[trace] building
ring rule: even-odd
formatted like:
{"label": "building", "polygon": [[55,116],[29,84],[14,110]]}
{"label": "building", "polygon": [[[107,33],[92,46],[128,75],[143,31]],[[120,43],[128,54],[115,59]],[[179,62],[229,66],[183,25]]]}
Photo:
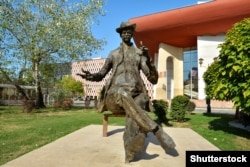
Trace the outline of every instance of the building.
{"label": "building", "polygon": [[108,74],[102,81],[98,82],[92,82],[81,78],[81,77],[75,74],[80,73],[82,73],[81,69],[88,71],[91,73],[95,73],[99,71],[104,64],[105,60],[106,59],[101,58],[97,58],[95,59],[89,59],[81,61],[73,62],[72,64],[71,71],[73,78],[75,78],[77,80],[82,82],[83,84],[85,95],[87,97],[92,97],[90,98],[98,97],[101,90],[109,76]]}
{"label": "building", "polygon": [[55,64],[56,67],[53,72],[54,76],[54,78],[58,80],[59,79],[63,79],[61,78],[65,75],[70,75],[71,73],[72,68],[72,64],[71,62],[67,62],[65,63],[59,63]]}
{"label": "building", "polygon": [[[93,59],[90,59],[81,61],[73,62],[71,66],[71,71],[73,78],[75,78],[77,80],[82,82],[84,87],[85,95],[86,96],[91,98],[98,97],[101,90],[110,76],[111,72],[107,75],[106,76],[102,81],[98,82],[93,82],[83,79],[79,76],[75,75],[78,73],[82,73],[81,69],[88,71],[92,73],[96,73],[101,69],[104,64],[106,59],[102,58],[97,58]],[[147,80],[146,76],[142,73],[141,72],[141,76],[148,91],[148,95],[151,97],[153,97],[153,85]]]}
{"label": "building", "polygon": [[218,45],[223,43],[227,31],[232,28],[234,23],[238,22],[245,18],[250,17],[250,0],[216,0],[176,9],[134,18],[130,18],[129,22],[137,24],[136,30],[134,34],[134,40],[138,47],[140,44],[141,40],[145,46],[149,48],[150,54],[154,60],[160,76],[158,83],[154,87],[154,98],[159,99],[171,99],[177,95],[187,95],[192,99],[205,99],[205,91],[204,93],[205,84],[202,76],[208,67],[219,54],[219,50]]}
{"label": "building", "polygon": [[[22,97],[20,93],[19,93],[14,85],[8,84],[0,84],[0,104],[9,105],[17,104],[21,104],[22,102]],[[28,97],[33,98],[36,96],[35,87],[33,86],[28,86],[20,85],[20,87],[24,90]]]}

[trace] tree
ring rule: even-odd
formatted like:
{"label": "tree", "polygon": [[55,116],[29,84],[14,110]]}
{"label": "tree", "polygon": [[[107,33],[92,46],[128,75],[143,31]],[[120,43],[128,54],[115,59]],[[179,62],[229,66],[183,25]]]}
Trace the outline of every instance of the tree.
{"label": "tree", "polygon": [[78,81],[77,81],[70,75],[66,76],[65,75],[59,83],[62,88],[63,89],[68,92],[70,92],[68,93],[72,96],[75,96],[77,94],[83,94],[83,87],[82,82]]}
{"label": "tree", "polygon": [[218,73],[215,71],[218,71],[218,61],[214,61],[211,65],[210,64],[205,72],[204,71],[203,78],[206,85],[205,90],[206,95],[211,98],[215,96],[214,93],[214,89],[217,85],[217,77]]}
{"label": "tree", "polygon": [[204,79],[207,85],[206,91],[210,93],[215,99],[224,100],[232,100],[236,108],[239,108],[246,113],[250,114],[250,68],[249,64],[250,60],[250,18],[246,18],[240,22],[235,24],[231,30],[227,32],[225,42],[219,46],[221,48],[220,53],[218,59],[213,66],[214,68],[210,67],[209,70],[211,70],[209,73],[211,77],[210,82],[206,82],[205,78],[209,79],[209,75],[206,74]]}
{"label": "tree", "polygon": [[94,22],[96,17],[104,14],[102,8],[103,3],[102,0],[91,0],[85,1],[79,0],[78,2],[70,3],[65,0],[27,0],[23,1],[17,0],[2,0],[0,3],[0,49],[1,55],[0,60],[6,62],[4,68],[0,64],[0,67],[3,71],[6,67],[15,72],[22,69],[32,69],[34,79],[36,88],[36,103],[39,108],[45,107],[42,96],[41,85],[41,73],[40,64],[50,64],[75,60],[91,55],[97,50],[101,49],[103,44],[105,44],[104,40],[99,40],[94,38],[91,31],[91,26]]}

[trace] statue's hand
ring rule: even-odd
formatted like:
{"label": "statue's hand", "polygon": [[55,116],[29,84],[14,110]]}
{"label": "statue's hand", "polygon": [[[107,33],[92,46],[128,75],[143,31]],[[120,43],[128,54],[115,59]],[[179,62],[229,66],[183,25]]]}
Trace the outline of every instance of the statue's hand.
{"label": "statue's hand", "polygon": [[82,77],[84,79],[89,80],[93,79],[93,75],[88,71],[86,71],[82,69],[81,69],[84,74],[77,73],[76,75],[78,75]]}
{"label": "statue's hand", "polygon": [[142,41],[140,41],[140,45],[141,45],[140,49],[142,52],[143,57],[144,56],[149,60],[150,60],[149,51],[148,53],[148,48],[143,45]]}
{"label": "statue's hand", "polygon": [[149,60],[150,60],[149,51],[148,53],[148,48],[144,46],[141,46],[140,48],[142,52],[143,57],[144,56]]}

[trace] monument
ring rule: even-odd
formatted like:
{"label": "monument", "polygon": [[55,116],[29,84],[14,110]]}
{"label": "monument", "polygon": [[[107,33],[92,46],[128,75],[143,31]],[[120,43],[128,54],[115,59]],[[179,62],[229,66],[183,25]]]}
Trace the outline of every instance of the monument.
{"label": "monument", "polygon": [[82,69],[83,74],[76,74],[85,79],[91,81],[100,82],[112,69],[112,73],[101,93],[101,97],[99,99],[98,110],[101,112],[108,110],[115,114],[119,114],[126,113],[126,127],[123,135],[125,154],[125,162],[128,163],[134,159],[135,154],[143,150],[145,138],[148,132],[152,132],[160,143],[162,148],[166,150],[175,148],[175,144],[172,138],[166,133],[164,131],[161,126],[156,123],[146,112],[152,111],[152,105],[145,86],[141,77],[140,76],[140,70],[144,73],[147,78],[152,84],[156,84],[158,80],[158,73],[149,56],[148,48],[142,45],[140,48],[135,47],[131,41],[137,24],[132,24],[128,22],[122,22],[120,27],[116,28],[116,32],[120,35],[122,41],[119,47],[115,50],[111,51],[100,71],[96,73],[91,73]]}

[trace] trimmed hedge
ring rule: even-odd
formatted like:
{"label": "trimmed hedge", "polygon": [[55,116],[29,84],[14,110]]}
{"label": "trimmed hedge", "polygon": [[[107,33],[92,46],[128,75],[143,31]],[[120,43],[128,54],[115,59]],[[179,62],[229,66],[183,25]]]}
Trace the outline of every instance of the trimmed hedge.
{"label": "trimmed hedge", "polygon": [[166,116],[168,112],[169,106],[168,102],[163,100],[154,100],[152,101],[154,109],[154,113],[157,117],[157,121],[159,124],[164,123],[166,125],[168,125],[168,120]]}
{"label": "trimmed hedge", "polygon": [[196,107],[195,103],[191,101],[190,100],[187,106],[187,111],[190,112],[194,111]]}
{"label": "trimmed hedge", "polygon": [[171,111],[170,115],[172,118],[172,119],[177,121],[180,122],[184,121],[185,114],[187,110],[187,107],[189,102],[189,98],[183,95],[179,95],[177,96],[172,99],[171,106]]}

